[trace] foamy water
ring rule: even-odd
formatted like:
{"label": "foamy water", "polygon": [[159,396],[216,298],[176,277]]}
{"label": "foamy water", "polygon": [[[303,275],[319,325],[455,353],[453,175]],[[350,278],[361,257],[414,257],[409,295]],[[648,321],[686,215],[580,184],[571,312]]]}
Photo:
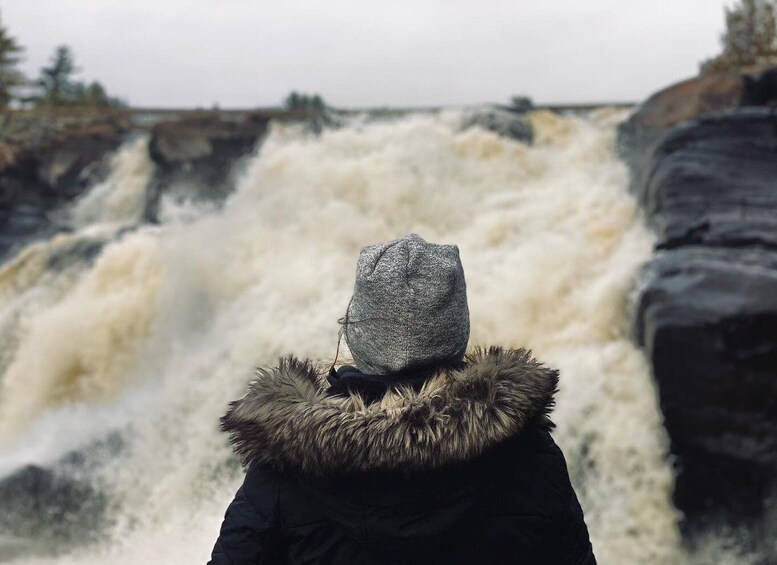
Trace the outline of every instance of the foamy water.
{"label": "foamy water", "polygon": [[76,227],[81,228],[96,224],[117,224],[121,226],[136,224],[141,218],[145,207],[145,189],[153,172],[153,164],[148,157],[148,136],[139,136],[119,149],[113,157],[111,165],[111,173],[106,180],[95,186],[74,204],[70,212],[71,223]]}
{"label": "foamy water", "polygon": [[[627,189],[627,174],[613,152],[614,126],[623,115],[604,110],[587,118],[564,118],[542,112],[531,115],[537,138],[532,148],[478,129],[459,132],[460,114],[417,115],[391,122],[364,123],[311,137],[295,126],[276,125],[221,211],[162,202],[162,225],[121,232],[116,228],[140,219],[139,200],[151,170],[142,140],[121,150],[111,178],[85,198],[75,214],[79,232],[31,247],[0,269],[1,323],[4,328],[0,406],[0,474],[29,463],[49,464],[65,453],[120,429],[125,442],[120,454],[100,461],[90,477],[111,499],[106,541],[57,558],[57,563],[147,563],[187,564],[207,561],[225,509],[242,478],[216,425],[228,401],[240,395],[255,365],[270,365],[286,353],[326,360],[334,355],[338,326],[352,289],[356,259],[362,246],[416,232],[429,241],[458,244],[467,279],[472,328],[471,344],[532,347],[538,357],[562,370],[556,414],[557,433],[584,511],[600,564],[684,563],[670,495],[674,478],[666,461],[667,443],[647,362],[628,338],[629,299],[639,267],[650,258],[652,240]],[[54,273],[45,259],[61,247],[89,238],[109,241],[91,263],[77,262]],[[21,557],[18,562],[50,562]]]}

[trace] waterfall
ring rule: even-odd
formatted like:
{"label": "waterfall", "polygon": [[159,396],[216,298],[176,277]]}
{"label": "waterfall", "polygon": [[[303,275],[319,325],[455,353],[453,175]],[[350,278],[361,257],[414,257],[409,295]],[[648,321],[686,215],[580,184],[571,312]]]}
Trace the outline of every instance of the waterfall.
{"label": "waterfall", "polygon": [[111,173],[105,181],[96,185],[77,201],[70,212],[71,222],[78,228],[83,228],[91,224],[109,224],[132,225],[141,220],[146,204],[146,196],[145,189],[153,172],[153,165],[148,155],[148,136],[140,136],[124,144],[114,156],[111,163]]}
{"label": "waterfall", "polygon": [[[57,563],[202,563],[207,561],[225,509],[243,477],[217,424],[229,401],[241,395],[255,365],[271,365],[288,353],[324,361],[334,357],[339,319],[348,305],[359,248],[414,232],[433,242],[458,244],[466,275],[471,316],[471,344],[531,347],[539,359],[562,370],[554,436],[564,451],[600,564],[660,564],[684,562],[671,497],[673,477],[667,458],[668,444],[647,362],[629,338],[630,300],[640,266],[650,258],[653,241],[627,188],[627,172],[614,153],[614,132],[622,113],[604,109],[584,117],[563,117],[543,111],[530,114],[536,137],[532,147],[477,128],[461,131],[461,113],[417,114],[390,121],[355,120],[348,126],[314,135],[295,125],[274,124],[260,151],[248,163],[231,197],[220,207],[162,202],[159,225],[119,229],[141,218],[140,196],[150,174],[144,139],[133,141],[118,153],[110,179],[94,188],[73,210],[75,232],[32,245],[0,268],[2,347],[0,354],[0,475],[29,464],[52,466],[75,449],[87,453],[81,476],[107,497],[101,539],[57,558]],[[97,241],[94,252],[54,270],[49,257],[83,242]],[[16,562],[49,562],[50,558],[25,555]],[[100,449],[108,436],[121,438],[112,449]]]}

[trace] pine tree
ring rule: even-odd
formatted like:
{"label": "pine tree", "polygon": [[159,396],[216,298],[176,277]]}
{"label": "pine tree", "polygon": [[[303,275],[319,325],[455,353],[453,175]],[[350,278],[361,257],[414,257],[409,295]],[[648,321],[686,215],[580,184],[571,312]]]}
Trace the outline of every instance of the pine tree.
{"label": "pine tree", "polygon": [[0,20],[0,109],[7,107],[13,97],[12,92],[13,87],[24,83],[24,76],[18,71],[17,66],[22,59],[23,48],[17,43],[16,39],[10,36]]}
{"label": "pine tree", "polygon": [[44,105],[58,106],[70,103],[78,88],[72,79],[73,75],[78,72],[72,52],[68,46],[62,45],[56,49],[49,66],[41,69],[41,77],[38,82],[45,90],[44,98],[40,102]]}
{"label": "pine tree", "polygon": [[722,53],[716,57],[703,63],[700,72],[705,73],[740,69],[745,67],[777,64],[777,6],[774,0],[740,0],[739,4],[726,9],[726,30],[722,37],[723,49]]}
{"label": "pine tree", "polygon": [[84,86],[82,98],[82,103],[85,105],[97,107],[123,107],[127,104],[121,99],[108,95],[105,89],[101,83],[95,81],[87,86]]}
{"label": "pine tree", "polygon": [[122,100],[108,95],[104,87],[98,82],[86,83],[74,80],[73,75],[79,72],[72,51],[69,47],[62,45],[57,48],[49,66],[41,69],[41,76],[38,82],[43,88],[45,92],[43,96],[36,101],[39,106],[79,106],[102,107],[123,107],[127,104]]}

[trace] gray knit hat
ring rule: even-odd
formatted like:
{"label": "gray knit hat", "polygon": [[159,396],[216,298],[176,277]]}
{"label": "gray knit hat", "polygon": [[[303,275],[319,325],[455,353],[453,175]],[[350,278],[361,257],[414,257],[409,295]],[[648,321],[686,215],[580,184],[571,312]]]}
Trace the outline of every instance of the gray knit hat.
{"label": "gray knit hat", "polygon": [[345,338],[357,366],[362,372],[383,375],[462,359],[469,337],[469,316],[464,275],[457,246],[430,244],[414,233],[394,241],[366,247],[362,250],[358,261],[354,291],[345,320]]}

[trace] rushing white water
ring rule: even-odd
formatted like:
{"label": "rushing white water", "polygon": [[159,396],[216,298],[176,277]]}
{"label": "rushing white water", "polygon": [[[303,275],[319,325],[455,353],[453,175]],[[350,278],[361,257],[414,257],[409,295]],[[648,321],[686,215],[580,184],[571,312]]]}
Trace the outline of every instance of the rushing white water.
{"label": "rushing white water", "polygon": [[71,220],[75,227],[83,228],[93,224],[117,224],[121,226],[136,224],[141,218],[146,204],[145,189],[153,171],[153,164],[148,155],[148,136],[142,136],[124,145],[114,156],[111,165],[111,173],[105,181],[97,185],[77,201],[70,212]]}
{"label": "rushing white water", "polygon": [[[0,474],[27,463],[50,463],[67,451],[121,429],[127,443],[119,454],[103,461],[91,478],[109,493],[111,503],[107,540],[57,558],[58,563],[201,563],[207,560],[224,511],[241,479],[216,424],[228,401],[240,395],[256,364],[272,365],[278,356],[291,353],[323,360],[334,356],[339,319],[349,299],[357,255],[361,246],[417,232],[429,241],[459,244],[466,275],[472,322],[472,344],[532,347],[538,357],[563,371],[555,418],[557,442],[562,446],[586,516],[597,556],[602,564],[684,563],[670,497],[673,477],[666,459],[667,443],[647,362],[628,338],[629,297],[639,267],[650,257],[652,240],[627,189],[626,171],[613,153],[614,125],[623,115],[605,110],[585,118],[533,113],[536,141],[532,148],[479,129],[459,131],[460,114],[453,112],[356,125],[310,137],[294,126],[276,125],[222,210],[162,206],[162,226],[138,228],[109,243],[92,264],[50,274],[38,260],[55,242],[28,249],[28,265],[6,265],[0,273],[0,291],[8,293],[24,321],[7,325],[15,336],[4,343],[0,417]],[[143,159],[130,166],[128,159],[112,186],[82,201],[77,239],[127,205],[140,182]],[[126,149],[126,155],[141,154],[140,142]]]}

